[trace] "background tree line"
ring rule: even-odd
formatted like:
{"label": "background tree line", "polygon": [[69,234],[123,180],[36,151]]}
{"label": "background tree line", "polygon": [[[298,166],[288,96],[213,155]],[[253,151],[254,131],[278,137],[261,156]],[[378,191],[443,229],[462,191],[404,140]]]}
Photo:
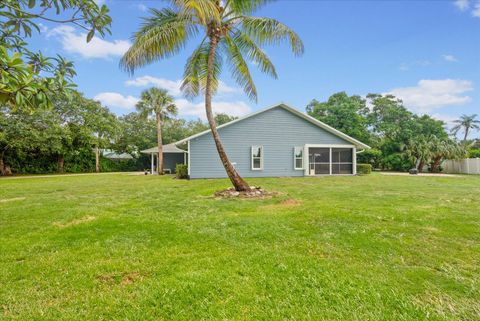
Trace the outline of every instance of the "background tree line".
{"label": "background tree line", "polygon": [[[421,171],[427,166],[432,172],[438,172],[442,169],[441,164],[444,159],[451,159],[464,158],[469,156],[476,157],[480,154],[478,148],[478,142],[468,140],[468,136],[472,129],[478,129],[478,121],[475,115],[468,116],[464,115],[458,120],[450,135],[445,126],[444,122],[433,118],[428,115],[417,115],[406,109],[401,100],[391,95],[368,94],[366,99],[357,95],[349,96],[344,92],[340,92],[333,95],[325,102],[313,100],[307,105],[306,110],[309,115],[371,146],[372,150],[367,150],[359,154],[357,162],[370,163],[375,168],[386,170],[396,170],[405,171],[411,168],[416,168]],[[456,138],[456,134],[460,131],[464,132],[464,139],[460,143]]]}
{"label": "background tree line", "polygon": [[[116,115],[96,101],[85,98],[80,92],[74,91],[67,94],[50,97],[52,104],[51,108],[29,111],[21,109],[13,109],[7,106],[0,107],[0,171],[3,176],[13,173],[49,173],[139,170],[150,167],[148,157],[139,152],[157,145],[156,117],[151,117],[141,110],[121,116]],[[208,124],[199,119],[190,121],[172,116],[163,120],[161,131],[164,145],[208,129]],[[113,161],[103,158],[100,154],[100,149],[112,149],[120,153],[125,152],[135,156],[133,161]],[[216,114],[215,119],[219,125],[236,118],[225,114]]]}

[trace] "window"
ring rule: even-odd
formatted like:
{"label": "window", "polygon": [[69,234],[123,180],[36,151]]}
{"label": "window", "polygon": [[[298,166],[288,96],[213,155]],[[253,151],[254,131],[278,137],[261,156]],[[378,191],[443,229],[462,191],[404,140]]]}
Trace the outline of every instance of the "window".
{"label": "window", "polygon": [[251,149],[251,164],[252,170],[262,170],[263,168],[263,146],[252,146]]}
{"label": "window", "polygon": [[303,147],[294,147],[294,169],[297,170],[302,170],[303,168]]}

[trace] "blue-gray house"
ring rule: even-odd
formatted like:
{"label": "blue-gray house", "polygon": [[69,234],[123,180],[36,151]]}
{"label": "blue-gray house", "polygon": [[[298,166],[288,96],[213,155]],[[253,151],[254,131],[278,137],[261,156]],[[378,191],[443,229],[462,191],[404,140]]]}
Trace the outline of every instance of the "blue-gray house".
{"label": "blue-gray house", "polygon": [[[310,176],[321,175],[356,175],[356,154],[370,147],[363,143],[285,104],[280,104],[275,106],[261,110],[244,117],[219,126],[218,130],[228,156],[237,171],[244,177]],[[208,130],[177,142],[176,146],[188,143],[188,167],[190,178],[224,178],[226,174],[219,158],[211,132]]]}

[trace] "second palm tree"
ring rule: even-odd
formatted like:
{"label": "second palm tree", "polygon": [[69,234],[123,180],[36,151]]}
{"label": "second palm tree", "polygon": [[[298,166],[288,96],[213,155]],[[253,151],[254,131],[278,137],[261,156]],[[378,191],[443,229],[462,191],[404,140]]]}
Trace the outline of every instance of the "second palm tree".
{"label": "second palm tree", "polygon": [[156,120],[157,138],[158,152],[157,173],[162,176],[163,173],[163,152],[162,129],[162,121],[172,116],[177,114],[177,109],[174,103],[173,97],[169,96],[166,90],[154,87],[141,92],[141,99],[136,106],[138,112],[145,117],[154,116]]}

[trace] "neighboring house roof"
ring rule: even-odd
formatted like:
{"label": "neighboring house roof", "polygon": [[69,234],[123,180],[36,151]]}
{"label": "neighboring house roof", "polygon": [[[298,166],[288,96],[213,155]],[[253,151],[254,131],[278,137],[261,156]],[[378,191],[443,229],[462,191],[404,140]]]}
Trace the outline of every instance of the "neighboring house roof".
{"label": "neighboring house roof", "polygon": [[114,160],[122,160],[133,159],[133,156],[127,153],[118,153],[110,149],[101,149],[100,151],[103,157]]}
{"label": "neighboring house roof", "polygon": [[[186,153],[186,151],[177,147],[175,142],[171,144],[164,145],[162,146],[163,150],[163,153]],[[158,147],[153,147],[153,148],[142,150],[141,153],[150,154],[154,153],[158,153]]]}
{"label": "neighboring house roof", "polygon": [[[366,149],[370,149],[369,146],[351,137],[328,125],[306,114],[299,111],[298,110],[283,103],[278,104],[258,111],[224,124],[217,127],[219,129],[229,126],[246,119],[250,118],[259,114],[275,108],[280,107],[294,114],[315,125],[337,136],[342,138],[347,141],[359,147]],[[174,143],[176,145],[184,143],[198,137],[202,136],[211,132],[209,129],[200,133],[191,136]]]}

